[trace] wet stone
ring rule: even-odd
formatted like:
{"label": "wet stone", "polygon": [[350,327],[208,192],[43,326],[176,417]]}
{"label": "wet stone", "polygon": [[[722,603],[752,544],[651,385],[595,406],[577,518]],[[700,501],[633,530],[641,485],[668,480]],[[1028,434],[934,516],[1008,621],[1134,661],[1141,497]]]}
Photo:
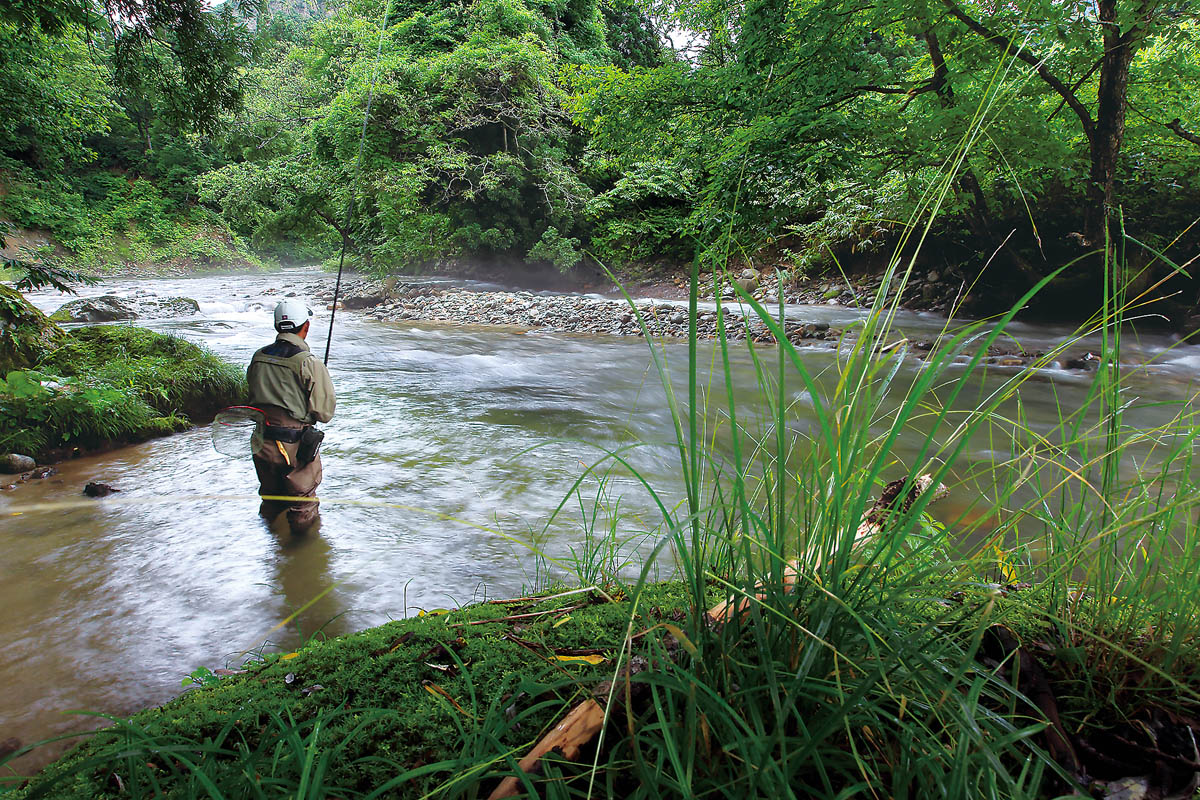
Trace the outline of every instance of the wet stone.
{"label": "wet stone", "polygon": [[129,301],[114,295],[105,295],[94,298],[86,298],[69,301],[52,314],[50,318],[56,322],[86,322],[90,323],[120,321],[136,319],[138,315]]}
{"label": "wet stone", "polygon": [[21,454],[12,453],[10,454],[0,455],[0,473],[11,474],[18,474],[31,471],[36,468],[36,462],[32,457]]}

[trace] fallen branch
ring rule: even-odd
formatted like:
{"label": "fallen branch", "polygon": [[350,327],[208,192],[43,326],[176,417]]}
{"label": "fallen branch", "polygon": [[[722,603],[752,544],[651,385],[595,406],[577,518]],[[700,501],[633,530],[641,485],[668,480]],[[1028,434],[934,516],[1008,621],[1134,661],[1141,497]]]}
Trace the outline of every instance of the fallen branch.
{"label": "fallen branch", "polygon": [[1047,751],[1055,761],[1073,774],[1079,774],[1080,762],[1058,713],[1056,698],[1045,674],[1036,658],[1022,645],[1014,632],[1003,625],[996,624],[987,628],[983,644],[986,654],[1002,664],[1008,664],[1008,670],[1015,688],[1030,701],[1032,705],[1048,723],[1045,733]]}
{"label": "fallen branch", "polygon": [[488,624],[502,622],[516,621],[527,619],[538,618],[544,616],[569,612],[581,609],[588,605],[587,603],[539,612],[532,612],[488,619],[449,624],[447,627],[455,628],[458,627]]}
{"label": "fallen branch", "polygon": [[[589,698],[573,708],[570,712],[550,733],[543,737],[527,755],[517,763],[521,771],[527,774],[540,772],[542,757],[552,751],[557,751],[570,761],[577,758],[581,749],[595,737],[604,724],[605,711],[596,700]],[[489,800],[496,800],[515,796],[519,793],[520,781],[515,775],[504,778],[489,796]]]}

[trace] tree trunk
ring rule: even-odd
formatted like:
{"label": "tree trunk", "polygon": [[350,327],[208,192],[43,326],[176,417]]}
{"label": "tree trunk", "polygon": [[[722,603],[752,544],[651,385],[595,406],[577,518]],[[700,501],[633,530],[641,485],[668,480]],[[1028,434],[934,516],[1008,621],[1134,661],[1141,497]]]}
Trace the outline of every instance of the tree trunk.
{"label": "tree trunk", "polygon": [[1104,46],[1101,64],[1097,98],[1096,123],[1089,137],[1091,164],[1088,191],[1088,206],[1085,222],[1085,235],[1090,245],[1097,246],[1105,241],[1105,230],[1114,233],[1116,197],[1115,184],[1116,170],[1125,131],[1129,70],[1141,39],[1141,32],[1136,26],[1123,33],[1119,26],[1117,11],[1118,0],[1100,0],[1098,8]]}

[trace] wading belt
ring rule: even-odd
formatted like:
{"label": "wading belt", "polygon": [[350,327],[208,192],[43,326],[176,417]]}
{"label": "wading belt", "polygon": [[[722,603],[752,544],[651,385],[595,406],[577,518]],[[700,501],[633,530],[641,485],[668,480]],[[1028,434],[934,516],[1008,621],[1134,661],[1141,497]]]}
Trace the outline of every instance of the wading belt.
{"label": "wading belt", "polygon": [[270,425],[264,425],[263,433],[263,437],[268,440],[290,443],[295,443],[301,440],[305,428],[292,428]]}

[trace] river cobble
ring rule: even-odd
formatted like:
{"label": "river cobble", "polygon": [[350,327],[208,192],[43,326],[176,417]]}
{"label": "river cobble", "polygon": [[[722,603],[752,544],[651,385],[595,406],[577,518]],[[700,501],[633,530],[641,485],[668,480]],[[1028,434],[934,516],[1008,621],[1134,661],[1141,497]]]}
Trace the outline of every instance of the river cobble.
{"label": "river cobble", "polygon": [[[504,327],[517,330],[682,339],[689,336],[689,314],[685,304],[637,298],[633,303],[592,295],[533,293],[525,291],[482,291],[466,288],[354,278],[343,282],[338,308],[385,322],[416,321]],[[855,334],[822,322],[786,322],[786,338],[795,345],[830,348]],[[777,339],[758,317],[727,313],[724,322],[729,341],[749,340],[772,345]],[[994,344],[984,353],[983,364],[1018,370],[1042,361],[1044,351],[1027,351],[1020,347]],[[1075,371],[1088,371],[1095,368],[1096,356],[1089,352],[1061,355],[1044,366]],[[909,356],[924,361],[936,345],[932,340],[908,339],[902,336],[882,351],[903,347]],[[695,326],[699,339],[715,339],[719,335],[716,310],[699,310]],[[334,290],[325,282],[289,292],[288,296],[301,295],[331,306]],[[853,297],[812,302],[816,297],[785,295],[785,303],[858,305]],[[769,308],[779,301],[769,290],[745,286]],[[726,299],[727,307],[736,308],[739,301],[734,297]],[[956,360],[966,362],[972,354],[963,352]]]}
{"label": "river cobble", "polygon": [[[367,316],[383,321],[433,321],[472,325],[485,325],[551,332],[682,338],[689,336],[689,315],[686,306],[638,299],[632,306],[627,302],[576,294],[537,294],[521,291],[479,291],[414,284],[391,284],[357,280],[345,284],[340,308],[364,311]],[[745,320],[734,313],[725,316],[726,333],[731,340],[749,339],[765,343],[775,342],[774,334],[758,319]],[[840,331],[822,322],[788,323],[785,329],[789,341],[818,343],[838,338]],[[716,338],[718,330],[717,312],[701,309],[696,319],[697,333],[700,338]],[[311,296],[318,301],[332,303],[332,291],[314,288]]]}

